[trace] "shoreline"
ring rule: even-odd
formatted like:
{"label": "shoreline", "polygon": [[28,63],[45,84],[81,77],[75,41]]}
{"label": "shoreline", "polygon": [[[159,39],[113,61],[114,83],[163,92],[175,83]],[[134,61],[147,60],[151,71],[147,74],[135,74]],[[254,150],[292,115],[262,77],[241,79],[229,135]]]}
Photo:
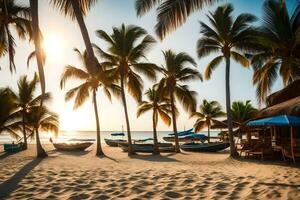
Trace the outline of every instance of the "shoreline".
{"label": "shoreline", "polygon": [[160,156],[155,156],[144,154],[134,156],[130,158],[118,148],[103,147],[106,157],[100,158],[95,156],[94,145],[84,152],[57,152],[52,145],[44,145],[49,155],[46,159],[35,159],[35,145],[29,145],[29,150],[3,157],[0,153],[0,198],[4,196],[8,199],[96,199],[169,199],[173,198],[182,199],[216,199],[220,198],[241,199],[251,198],[256,199],[300,199],[300,166],[274,162],[263,162],[254,160],[240,159],[236,160],[229,158],[227,152],[213,153],[196,153],[184,152],[180,154],[164,153]]}

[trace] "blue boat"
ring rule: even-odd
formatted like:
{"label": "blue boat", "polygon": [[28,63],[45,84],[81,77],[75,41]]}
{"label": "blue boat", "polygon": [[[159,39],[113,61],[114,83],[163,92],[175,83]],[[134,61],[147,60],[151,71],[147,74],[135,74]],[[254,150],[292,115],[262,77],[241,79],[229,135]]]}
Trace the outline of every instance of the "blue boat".
{"label": "blue boat", "polygon": [[193,143],[187,143],[180,145],[180,148],[185,151],[203,152],[216,152],[224,150],[230,146],[229,142],[222,142],[204,143],[197,143],[191,142]]}
{"label": "blue boat", "polygon": [[106,138],[104,139],[106,144],[109,146],[114,147],[118,147],[120,143],[127,143],[127,140],[124,140],[123,137],[126,135],[122,132],[118,133],[111,133],[111,136],[114,137],[121,136],[122,138],[123,139],[108,139]]}

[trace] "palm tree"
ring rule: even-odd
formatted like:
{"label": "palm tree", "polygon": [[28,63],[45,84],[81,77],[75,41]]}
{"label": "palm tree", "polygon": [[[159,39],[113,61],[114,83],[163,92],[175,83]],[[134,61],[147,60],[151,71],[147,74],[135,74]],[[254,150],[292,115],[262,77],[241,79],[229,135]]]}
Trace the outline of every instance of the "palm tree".
{"label": "palm tree", "polygon": [[[27,149],[27,145],[26,122],[26,113],[29,111],[30,107],[37,106],[40,104],[41,99],[41,95],[34,97],[34,93],[38,84],[39,81],[37,75],[35,74],[32,80],[28,80],[26,75],[20,77],[19,81],[18,82],[18,92],[14,94],[15,101],[18,108],[18,112],[20,112],[20,116],[22,116],[22,127],[24,143],[24,149]],[[50,100],[50,93],[46,93],[44,96],[43,100],[45,101]]]}
{"label": "palm tree", "polygon": [[153,134],[154,145],[154,149],[153,154],[158,155],[156,154],[160,154],[158,145],[157,130],[156,131],[158,120],[158,115],[163,121],[163,122],[169,126],[171,123],[171,119],[169,115],[170,111],[170,104],[169,99],[166,98],[159,95],[158,91],[157,93],[157,88],[153,87],[149,88],[145,94],[148,99],[148,101],[142,101],[138,107],[137,116],[138,117],[142,114],[148,111],[152,110]]}
{"label": "palm tree", "polygon": [[[42,47],[42,34],[39,27],[38,6],[38,0],[30,0],[30,8],[32,19],[32,33],[34,41],[35,48],[35,52],[37,63],[39,77],[41,88],[41,99],[40,104],[41,110],[43,105],[43,100],[46,93],[45,77],[44,70],[45,53]],[[45,157],[48,155],[47,154],[40,144],[40,142],[39,137],[36,138],[37,142],[37,157]]]}
{"label": "palm tree", "polygon": [[[247,121],[254,118],[258,112],[258,110],[252,106],[251,102],[252,101],[248,100],[244,102],[242,101],[236,101],[232,103],[232,106],[231,110],[232,114],[232,120],[237,124],[240,129],[244,127],[245,127]],[[243,135],[239,135],[241,139],[242,136]]]}
{"label": "palm tree", "polygon": [[132,25],[127,26],[123,25],[119,28],[114,27],[111,35],[102,30],[97,30],[96,32],[97,36],[105,41],[108,45],[108,52],[104,52],[103,50],[96,46],[97,51],[100,55],[106,61],[101,64],[111,67],[112,76],[117,80],[118,80],[121,88],[121,96],[126,120],[128,141],[129,146],[128,155],[133,155],[134,153],[132,146],[131,137],[131,133],[126,101],[125,88],[126,87],[135,100],[139,101],[141,100],[143,85],[143,81],[141,77],[138,73],[140,73],[150,79],[155,80],[156,77],[155,70],[157,66],[151,63],[146,63],[141,61],[141,59],[146,57],[146,53],[150,50],[151,47],[155,42],[154,38],[147,34],[145,30],[140,27]]}
{"label": "palm tree", "polygon": [[0,33],[1,37],[0,38],[0,58],[8,53],[9,59],[9,63],[10,71],[12,72],[16,70],[16,68],[14,60],[16,43],[12,33],[13,28],[18,34],[19,38],[24,39],[28,36],[30,39],[32,33],[30,17],[30,8],[25,6],[17,5],[15,0],[0,0],[0,28],[1,26]]}
{"label": "palm tree", "polygon": [[109,71],[99,64],[96,67],[98,68],[94,69],[95,66],[89,66],[87,51],[82,53],[78,49],[74,49],[78,56],[83,66],[82,69],[75,67],[77,66],[68,65],[66,66],[61,78],[61,82],[60,84],[61,88],[65,88],[65,82],[70,79],[75,79],[83,81],[83,83],[76,87],[71,89],[66,93],[65,97],[66,101],[67,101],[75,97],[74,109],[76,109],[82,105],[88,98],[91,92],[92,93],[96,123],[97,133],[97,140],[96,155],[103,156],[104,154],[101,147],[100,132],[100,125],[97,104],[97,99],[96,97],[98,88],[101,87],[106,95],[111,99],[111,92],[115,93],[119,88],[113,84],[109,76]]}
{"label": "palm tree", "polygon": [[31,127],[32,131],[35,135],[37,145],[37,157],[40,157],[40,152],[41,148],[44,152],[43,153],[43,157],[47,156],[47,154],[43,148],[40,142],[39,135],[39,131],[52,132],[56,134],[58,133],[59,127],[59,121],[57,113],[51,112],[44,104],[41,108],[41,106],[34,106],[29,109],[29,112],[26,113],[26,121],[28,126]]}
{"label": "palm tree", "polygon": [[217,0],[162,0],[137,0],[135,5],[138,16],[141,16],[152,9],[152,8],[157,7],[157,23],[155,27],[156,34],[162,39],[166,36],[166,34],[175,30],[182,25],[191,14],[196,11],[201,9],[207,5],[211,5],[219,1]]}
{"label": "palm tree", "polygon": [[237,155],[237,153],[234,145],[232,121],[230,95],[230,60],[231,58],[245,67],[249,67],[249,60],[239,52],[246,53],[254,49],[255,46],[253,42],[255,37],[257,34],[253,27],[249,24],[256,20],[256,17],[246,13],[239,15],[234,21],[232,15],[233,7],[230,3],[217,8],[215,12],[211,13],[207,16],[211,24],[211,27],[203,22],[200,22],[201,28],[200,32],[204,35],[198,40],[197,47],[197,52],[200,59],[213,53],[221,52],[221,54],[214,58],[207,66],[205,72],[205,78],[210,79],[212,71],[225,59],[226,67],[226,104],[227,120],[229,135],[231,150],[231,156]]}
{"label": "palm tree", "polygon": [[8,133],[9,135],[17,139],[21,137],[17,133],[20,129],[21,131],[20,127],[17,122],[20,116],[18,115],[17,108],[18,108],[14,100],[15,100],[13,93],[9,88],[0,88],[0,134],[4,132]]}
{"label": "palm tree", "polygon": [[193,112],[191,116],[197,118],[196,123],[195,121],[194,128],[195,132],[200,132],[203,128],[207,127],[208,129],[208,142],[210,142],[210,131],[211,125],[215,123],[219,123],[219,121],[217,119],[224,116],[225,114],[222,110],[222,108],[220,104],[216,101],[207,101],[205,98],[200,106],[199,111],[200,112]]}
{"label": "palm tree", "polygon": [[[257,85],[257,96],[260,103],[265,102],[266,98],[278,76],[279,73],[285,86],[300,77],[300,42],[299,38],[300,32],[299,33],[300,21],[289,17],[285,2],[274,0],[267,0],[264,4],[264,10],[263,23],[260,29],[260,34],[257,40],[258,44],[262,46],[263,50],[251,56],[250,56],[254,72],[253,79],[253,83]],[[297,16],[297,10],[295,10],[294,16]]]}
{"label": "palm tree", "polygon": [[183,52],[177,54],[170,50],[163,52],[165,63],[165,65],[159,68],[161,73],[162,73],[163,77],[158,84],[159,91],[162,95],[166,95],[170,99],[172,119],[173,129],[175,137],[175,151],[180,153],[178,136],[177,131],[176,116],[176,112],[175,97],[180,102],[185,110],[189,111],[195,111],[196,103],[196,98],[195,100],[196,92],[194,91],[190,91],[188,85],[183,84],[193,80],[202,80],[202,75],[195,69],[191,68],[187,66],[189,64],[193,66],[197,66],[195,60],[187,54]]}
{"label": "palm tree", "polygon": [[96,4],[97,0],[82,0],[78,1],[72,0],[50,0],[51,3],[67,16],[71,17],[72,20],[76,19],[80,29],[84,42],[86,49],[89,65],[90,66],[96,65],[92,68],[96,69],[97,64],[97,60],[95,57],[94,53],[87,29],[83,18],[91,8],[94,4]]}

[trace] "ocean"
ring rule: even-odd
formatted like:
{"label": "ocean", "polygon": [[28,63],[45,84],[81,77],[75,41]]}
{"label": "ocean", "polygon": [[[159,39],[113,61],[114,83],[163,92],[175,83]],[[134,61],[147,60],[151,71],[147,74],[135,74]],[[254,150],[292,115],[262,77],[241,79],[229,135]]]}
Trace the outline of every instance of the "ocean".
{"label": "ocean", "polygon": [[[55,137],[51,134],[47,133],[40,133],[40,137],[41,143],[46,144],[50,143],[49,138],[50,140],[50,136],[54,142],[65,142],[71,139],[96,139],[96,132],[94,131],[60,131],[57,137]],[[132,139],[135,140],[150,138],[153,138],[153,132],[151,131],[132,131]],[[104,131],[102,132],[101,133],[101,142],[104,143],[104,138],[121,138],[127,139],[127,136],[121,137],[112,137],[110,133],[119,132],[117,131]],[[10,136],[6,134],[2,134],[1,136],[0,134],[0,144],[7,143],[12,143],[14,140]],[[163,137],[165,136],[169,136],[167,135],[173,132],[171,131],[158,131],[158,140],[162,142],[163,142]],[[219,132],[217,131],[211,131],[211,136],[217,136]],[[28,143],[35,143],[35,140],[31,140],[29,139]],[[200,133],[203,134],[207,135],[207,134],[206,130]]]}

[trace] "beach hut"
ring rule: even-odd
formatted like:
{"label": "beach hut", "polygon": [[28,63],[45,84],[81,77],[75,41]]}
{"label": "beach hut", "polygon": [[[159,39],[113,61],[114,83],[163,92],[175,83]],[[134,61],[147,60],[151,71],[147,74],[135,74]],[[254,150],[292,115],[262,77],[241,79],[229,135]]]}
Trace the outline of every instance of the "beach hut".
{"label": "beach hut", "polygon": [[[295,127],[300,127],[300,117],[285,115],[280,115],[278,116],[277,116],[266,118],[251,121],[246,124],[249,126],[259,126],[280,127],[289,127],[290,131],[290,144],[284,143],[282,143],[279,149],[281,150],[284,157],[288,157],[293,159],[294,163],[296,159],[296,157],[300,157],[300,141],[296,139],[295,138]],[[273,138],[272,131],[271,133],[271,138]]]}

